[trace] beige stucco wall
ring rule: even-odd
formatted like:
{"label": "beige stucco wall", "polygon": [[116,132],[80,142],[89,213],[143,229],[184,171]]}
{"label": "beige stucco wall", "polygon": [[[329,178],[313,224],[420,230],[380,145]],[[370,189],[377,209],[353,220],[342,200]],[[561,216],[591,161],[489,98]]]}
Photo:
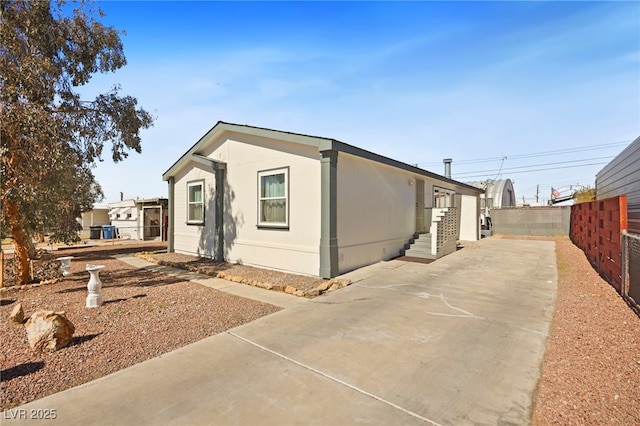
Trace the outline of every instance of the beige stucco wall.
{"label": "beige stucco wall", "polygon": [[[280,141],[230,133],[225,133],[221,139],[212,142],[202,154],[217,161],[226,163],[225,207],[224,211],[225,258],[229,261],[311,275],[319,275],[320,212],[320,157],[316,148]],[[212,257],[214,249],[214,194],[215,182],[213,173],[204,166],[191,162],[175,178],[175,236],[174,247],[176,252],[201,255]],[[270,229],[258,228],[258,171],[289,168],[289,229]],[[187,201],[186,197],[187,181],[205,179],[205,226],[186,225]]]}

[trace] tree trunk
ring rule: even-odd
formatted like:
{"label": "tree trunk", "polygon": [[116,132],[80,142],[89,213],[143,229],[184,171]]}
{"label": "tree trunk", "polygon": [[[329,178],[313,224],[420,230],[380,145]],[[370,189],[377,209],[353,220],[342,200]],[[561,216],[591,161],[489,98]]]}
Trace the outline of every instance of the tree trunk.
{"label": "tree trunk", "polygon": [[19,215],[17,206],[13,203],[7,206],[7,216],[14,242],[15,255],[17,263],[16,285],[26,285],[30,280],[30,270],[29,241],[29,237],[20,225]]}
{"label": "tree trunk", "polygon": [[34,259],[38,258],[37,254],[36,247],[32,238],[27,238],[26,241],[29,259]]}

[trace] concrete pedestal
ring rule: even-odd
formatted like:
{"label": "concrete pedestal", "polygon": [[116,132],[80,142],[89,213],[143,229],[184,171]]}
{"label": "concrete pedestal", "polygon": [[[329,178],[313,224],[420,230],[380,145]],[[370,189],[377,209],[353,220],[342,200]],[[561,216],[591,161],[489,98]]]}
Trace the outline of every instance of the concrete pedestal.
{"label": "concrete pedestal", "polygon": [[63,276],[67,276],[71,274],[70,269],[71,260],[75,257],[72,256],[65,256],[67,257],[62,257],[55,259],[58,260],[61,264],[61,268],[63,275]]}
{"label": "concrete pedestal", "polygon": [[100,280],[99,275],[100,270],[104,268],[104,265],[95,265],[87,264],[86,269],[90,274],[90,278],[87,286],[89,294],[86,299],[86,308],[92,308],[101,306],[103,302],[102,297],[101,290],[102,284]]}

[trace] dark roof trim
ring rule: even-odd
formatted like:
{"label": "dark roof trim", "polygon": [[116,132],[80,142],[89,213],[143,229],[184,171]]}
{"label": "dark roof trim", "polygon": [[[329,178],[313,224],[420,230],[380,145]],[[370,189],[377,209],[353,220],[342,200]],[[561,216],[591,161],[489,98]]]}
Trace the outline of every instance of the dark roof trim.
{"label": "dark roof trim", "polygon": [[451,179],[443,176],[384,156],[335,140],[331,140],[331,144],[321,145],[319,148],[321,152],[327,150],[334,150],[347,153],[356,156],[390,166],[431,178],[447,182],[455,185],[464,187],[471,190],[482,194],[484,190],[468,184]]}
{"label": "dark roof trim", "polygon": [[274,139],[278,139],[290,142],[312,146],[319,146],[320,141],[329,139],[306,135],[251,126],[219,121],[204,135],[163,174],[163,180],[168,180],[182,164],[193,159],[192,155],[197,153],[201,147],[218,134],[227,131],[235,132]]}
{"label": "dark roof trim", "polygon": [[484,193],[482,189],[443,176],[357,147],[334,139],[303,134],[224,122],[220,120],[163,174],[163,179],[168,180],[182,164],[189,160],[193,160],[202,163],[206,158],[209,162],[214,161],[196,153],[208,141],[224,131],[236,132],[312,146],[317,147],[320,152],[333,150],[346,153],[414,173],[460,186],[478,193]]}

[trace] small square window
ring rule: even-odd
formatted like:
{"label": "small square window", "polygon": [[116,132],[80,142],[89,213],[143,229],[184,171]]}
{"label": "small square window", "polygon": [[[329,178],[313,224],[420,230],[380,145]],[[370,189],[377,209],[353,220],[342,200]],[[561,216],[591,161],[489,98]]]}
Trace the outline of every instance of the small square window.
{"label": "small square window", "polygon": [[198,181],[196,182],[189,182],[187,185],[188,198],[187,207],[187,223],[192,224],[204,224],[204,181]]}
{"label": "small square window", "polygon": [[285,228],[289,226],[289,211],[288,168],[258,172],[259,195],[258,200],[258,226],[265,227],[274,227]]}

